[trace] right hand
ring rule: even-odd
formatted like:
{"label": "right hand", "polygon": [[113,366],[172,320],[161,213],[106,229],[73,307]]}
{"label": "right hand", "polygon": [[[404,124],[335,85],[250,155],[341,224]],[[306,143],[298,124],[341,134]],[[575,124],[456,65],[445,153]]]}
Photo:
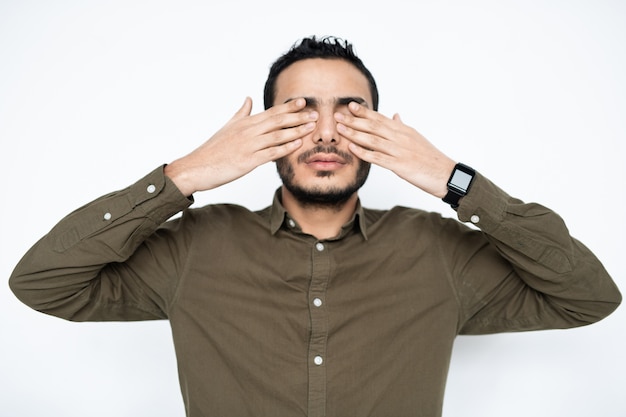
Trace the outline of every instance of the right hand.
{"label": "right hand", "polygon": [[230,121],[202,145],[187,155],[172,162],[165,167],[165,173],[175,184],[184,195],[188,196],[197,191],[210,190],[237,179],[263,164],[283,157],[297,150],[302,144],[302,138],[313,130],[318,116],[316,112],[302,111],[306,104],[303,98],[295,99],[283,104],[277,105],[263,112],[251,116],[252,100],[248,97]]}

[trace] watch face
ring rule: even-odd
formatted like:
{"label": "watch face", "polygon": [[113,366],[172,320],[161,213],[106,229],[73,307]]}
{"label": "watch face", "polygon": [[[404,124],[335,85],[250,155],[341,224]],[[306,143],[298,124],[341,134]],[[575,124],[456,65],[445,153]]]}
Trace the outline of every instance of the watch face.
{"label": "watch face", "polygon": [[473,177],[472,175],[463,171],[456,169],[454,172],[452,177],[450,181],[450,185],[464,192],[466,192],[468,188]]}

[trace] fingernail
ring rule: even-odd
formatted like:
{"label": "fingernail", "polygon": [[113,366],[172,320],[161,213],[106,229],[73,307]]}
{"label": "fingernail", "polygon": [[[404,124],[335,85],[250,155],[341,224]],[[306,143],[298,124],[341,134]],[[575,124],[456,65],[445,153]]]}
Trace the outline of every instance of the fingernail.
{"label": "fingernail", "polygon": [[316,120],[318,117],[318,113],[314,111],[311,111],[309,114],[309,118],[313,120]]}
{"label": "fingernail", "polygon": [[315,124],[314,122],[309,122],[307,123],[306,123],[304,127],[305,127],[306,130],[310,130],[314,128]]}
{"label": "fingernail", "polygon": [[341,113],[335,113],[335,116],[336,120],[341,121],[345,120],[345,116]]}

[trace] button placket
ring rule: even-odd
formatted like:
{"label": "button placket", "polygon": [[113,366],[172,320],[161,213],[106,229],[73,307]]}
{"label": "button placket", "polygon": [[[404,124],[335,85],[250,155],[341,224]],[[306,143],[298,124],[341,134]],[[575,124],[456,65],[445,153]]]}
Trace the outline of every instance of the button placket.
{"label": "button placket", "polygon": [[326,346],[328,335],[328,325],[327,310],[323,302],[331,272],[329,247],[327,242],[323,243],[318,241],[313,245],[311,253],[312,261],[312,272],[309,290],[309,310],[311,329],[309,344],[309,411],[308,416],[323,416],[326,408],[326,369],[327,365]]}

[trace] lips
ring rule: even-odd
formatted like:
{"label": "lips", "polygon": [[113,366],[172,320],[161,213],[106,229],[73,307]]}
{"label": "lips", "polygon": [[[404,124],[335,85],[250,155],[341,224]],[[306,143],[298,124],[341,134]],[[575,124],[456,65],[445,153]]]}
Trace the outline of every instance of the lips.
{"label": "lips", "polygon": [[342,164],[342,165],[346,163],[345,159],[335,154],[315,154],[305,160],[305,164],[320,163],[327,163],[332,164],[330,163]]}
{"label": "lips", "polygon": [[352,155],[344,151],[338,149],[334,146],[329,146],[319,145],[305,152],[298,156],[298,162],[308,164],[316,163],[323,164],[336,164],[343,165],[352,163],[353,158]]}
{"label": "lips", "polygon": [[307,160],[306,165],[310,168],[317,171],[332,171],[340,169],[346,165],[345,161],[340,158],[334,157],[330,157],[327,155],[315,155]]}

